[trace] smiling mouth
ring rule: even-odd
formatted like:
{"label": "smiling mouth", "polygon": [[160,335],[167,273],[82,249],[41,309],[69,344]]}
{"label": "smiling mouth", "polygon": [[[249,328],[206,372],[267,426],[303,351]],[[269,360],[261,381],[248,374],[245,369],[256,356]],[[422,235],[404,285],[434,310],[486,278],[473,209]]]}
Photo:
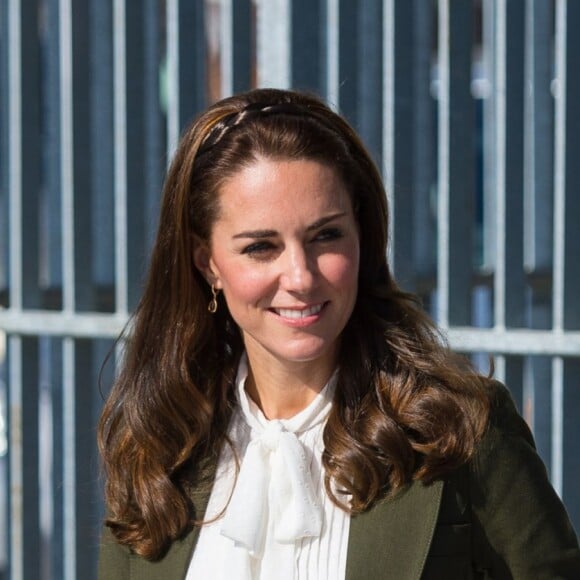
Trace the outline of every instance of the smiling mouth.
{"label": "smiling mouth", "polygon": [[296,309],[274,308],[271,310],[280,316],[285,318],[298,320],[307,317],[316,315],[321,312],[321,311],[327,303],[323,303],[303,309]]}

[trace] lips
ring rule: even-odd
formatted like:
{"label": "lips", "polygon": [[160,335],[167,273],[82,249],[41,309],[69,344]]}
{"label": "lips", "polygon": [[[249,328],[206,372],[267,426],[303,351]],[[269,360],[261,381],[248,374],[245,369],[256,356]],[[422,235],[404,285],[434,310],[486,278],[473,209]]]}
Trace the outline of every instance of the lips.
{"label": "lips", "polygon": [[291,309],[287,308],[274,308],[271,310],[280,316],[285,318],[298,320],[312,316],[316,315],[321,312],[326,303],[322,303],[305,308],[295,308]]}

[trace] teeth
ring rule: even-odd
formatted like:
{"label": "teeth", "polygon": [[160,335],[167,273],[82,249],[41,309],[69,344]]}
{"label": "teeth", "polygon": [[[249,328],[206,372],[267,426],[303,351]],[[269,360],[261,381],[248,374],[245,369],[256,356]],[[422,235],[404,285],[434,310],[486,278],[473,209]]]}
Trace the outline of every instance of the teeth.
{"label": "teeth", "polygon": [[285,309],[276,309],[276,312],[281,316],[287,318],[295,319],[299,319],[317,314],[322,310],[323,304],[319,304],[303,310]]}

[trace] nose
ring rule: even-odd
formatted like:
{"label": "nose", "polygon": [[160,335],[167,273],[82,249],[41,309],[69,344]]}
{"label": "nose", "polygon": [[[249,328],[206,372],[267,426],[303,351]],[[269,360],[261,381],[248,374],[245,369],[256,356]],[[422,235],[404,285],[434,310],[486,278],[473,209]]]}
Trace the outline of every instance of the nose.
{"label": "nose", "polygon": [[284,258],[283,270],[281,276],[281,286],[286,290],[290,292],[303,293],[310,291],[313,287],[315,283],[315,266],[305,250],[301,245],[296,247],[288,248],[287,247]]}

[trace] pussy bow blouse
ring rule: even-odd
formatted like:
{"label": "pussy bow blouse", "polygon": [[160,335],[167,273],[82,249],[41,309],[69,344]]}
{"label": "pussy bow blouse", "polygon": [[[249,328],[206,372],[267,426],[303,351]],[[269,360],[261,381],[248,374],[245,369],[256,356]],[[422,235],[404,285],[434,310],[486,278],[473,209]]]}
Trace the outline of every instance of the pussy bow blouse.
{"label": "pussy bow blouse", "polygon": [[[331,407],[335,381],[334,376],[308,407],[289,419],[269,421],[247,394],[244,387],[248,372],[245,356],[240,364],[236,381],[238,407],[233,415],[228,432],[233,447],[225,446],[219,459],[214,486],[210,496],[205,520],[215,520],[203,527],[187,575],[187,580],[210,578],[214,580],[291,580],[344,579],[350,516],[331,502],[324,488],[324,474],[321,463],[323,448],[322,431]],[[242,461],[236,478],[236,455]]]}

